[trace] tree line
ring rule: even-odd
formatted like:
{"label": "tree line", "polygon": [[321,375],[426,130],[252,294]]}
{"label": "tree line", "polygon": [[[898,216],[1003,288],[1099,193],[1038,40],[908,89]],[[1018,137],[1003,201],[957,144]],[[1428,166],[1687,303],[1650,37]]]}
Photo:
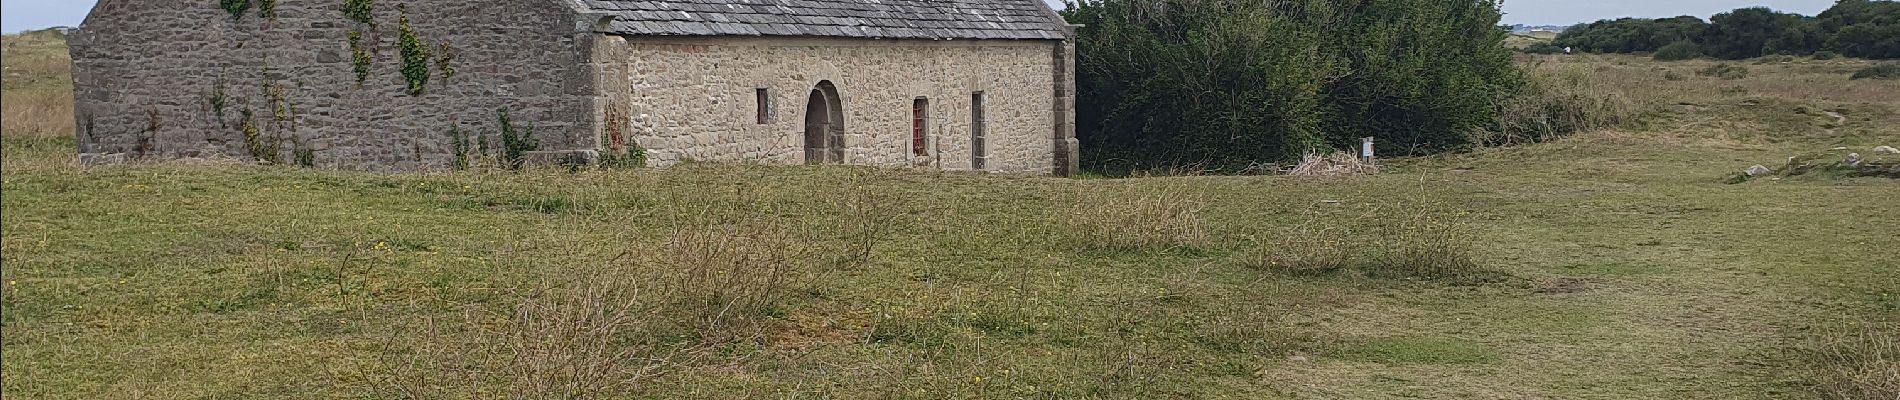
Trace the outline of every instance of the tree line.
{"label": "tree line", "polygon": [[1501,103],[1526,91],[1526,77],[1513,63],[1495,0],[1084,0],[1063,12],[1071,23],[1082,24],[1077,41],[1078,128],[1086,168],[1111,174],[1150,169],[1184,167],[1223,173],[1240,173],[1271,163],[1291,161],[1312,150],[1355,147],[1361,137],[1377,136],[1383,154],[1423,154],[1480,145],[1485,131],[1498,130]]}
{"label": "tree line", "polygon": [[1597,21],[1572,27],[1551,42],[1528,49],[1533,52],[1557,52],[1566,47],[1585,52],[1612,53],[1655,53],[1658,59],[1683,59],[1701,57],[1728,59],[1742,59],[1773,55],[1836,55],[1873,59],[1900,59],[1900,2],[1879,0],[1842,0],[1815,17],[1779,12],[1763,7],[1743,8],[1715,15],[1706,21],[1692,16],[1658,19],[1629,18]]}

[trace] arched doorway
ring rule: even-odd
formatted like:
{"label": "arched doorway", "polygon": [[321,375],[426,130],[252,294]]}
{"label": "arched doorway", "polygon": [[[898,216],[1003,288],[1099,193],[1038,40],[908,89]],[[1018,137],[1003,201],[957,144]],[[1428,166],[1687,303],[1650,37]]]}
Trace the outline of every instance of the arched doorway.
{"label": "arched doorway", "polygon": [[805,121],[805,150],[806,164],[844,163],[844,121],[841,101],[836,88],[830,81],[821,81],[811,91],[808,100]]}

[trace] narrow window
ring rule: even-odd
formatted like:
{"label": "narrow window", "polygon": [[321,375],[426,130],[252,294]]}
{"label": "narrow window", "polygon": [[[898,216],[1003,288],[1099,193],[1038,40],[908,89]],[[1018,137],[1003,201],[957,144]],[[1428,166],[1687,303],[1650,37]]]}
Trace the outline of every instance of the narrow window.
{"label": "narrow window", "polygon": [[985,105],[985,92],[975,92],[972,96],[972,124],[972,168],[977,171],[986,169],[987,152],[986,148]]}
{"label": "narrow window", "polygon": [[757,105],[756,118],[756,123],[761,125],[770,123],[770,96],[769,89],[765,88],[757,88],[755,91],[755,100]]}
{"label": "narrow window", "polygon": [[927,141],[928,134],[927,129],[928,113],[929,103],[927,98],[919,97],[914,100],[912,112],[912,120],[913,124],[912,137],[912,148],[914,156],[928,156]]}

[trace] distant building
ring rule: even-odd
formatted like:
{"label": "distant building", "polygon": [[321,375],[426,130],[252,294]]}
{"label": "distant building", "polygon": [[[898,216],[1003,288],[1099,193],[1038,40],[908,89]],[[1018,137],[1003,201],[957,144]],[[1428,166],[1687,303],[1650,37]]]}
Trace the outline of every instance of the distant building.
{"label": "distant building", "polygon": [[529,156],[536,160],[594,161],[643,149],[652,164],[663,166],[691,160],[896,165],[1038,174],[1072,174],[1075,163],[1072,29],[1041,0],[407,0],[277,0],[226,10],[219,1],[102,0],[71,39],[80,152],[155,157],[232,156],[329,167],[392,170],[446,168],[479,149],[501,152],[499,110],[506,109],[521,132],[531,127],[539,145]]}

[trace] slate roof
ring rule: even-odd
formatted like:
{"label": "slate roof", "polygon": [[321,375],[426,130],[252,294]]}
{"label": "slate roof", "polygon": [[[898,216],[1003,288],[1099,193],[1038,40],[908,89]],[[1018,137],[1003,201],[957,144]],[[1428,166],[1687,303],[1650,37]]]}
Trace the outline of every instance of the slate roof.
{"label": "slate roof", "polygon": [[627,35],[712,36],[802,36],[907,39],[1062,39],[1070,34],[1065,22],[1041,0],[578,0],[593,11],[613,15],[607,33]]}

